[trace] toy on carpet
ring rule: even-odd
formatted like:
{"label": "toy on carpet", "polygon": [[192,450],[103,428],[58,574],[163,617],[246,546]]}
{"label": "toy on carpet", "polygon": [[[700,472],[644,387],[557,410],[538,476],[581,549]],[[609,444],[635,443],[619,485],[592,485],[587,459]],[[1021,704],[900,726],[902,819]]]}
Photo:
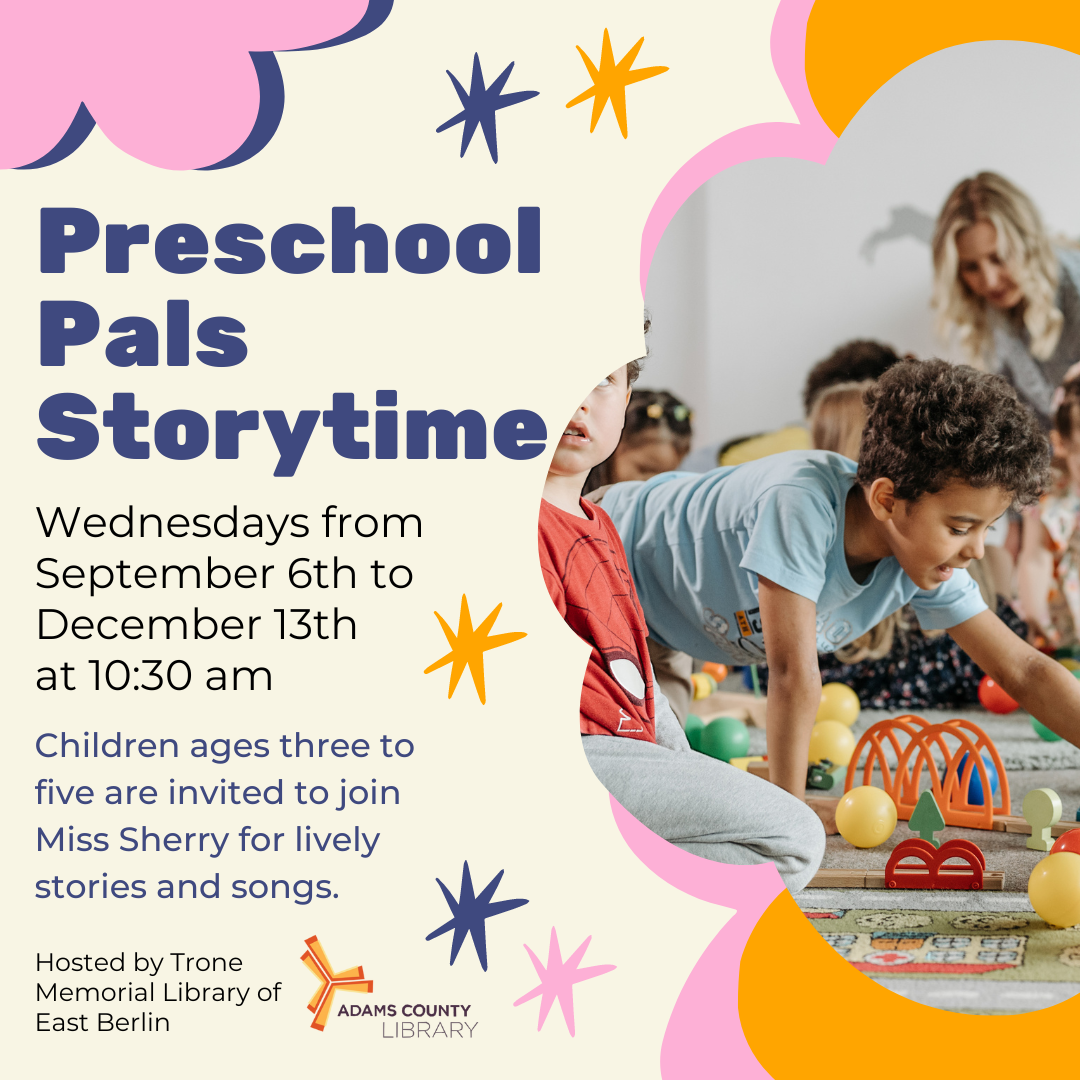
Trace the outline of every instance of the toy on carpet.
{"label": "toy on carpet", "polygon": [[[969,804],[981,806],[984,802],[984,793],[979,774],[976,770],[972,769],[967,788],[967,799]],[[998,777],[996,768],[991,757],[985,752],[981,755],[990,781],[991,797],[998,792]],[[963,784],[964,769],[969,755],[965,753],[958,765],[958,771],[961,776],[961,784]]]}
{"label": "toy on carpet", "polygon": [[[805,787],[812,790],[832,790],[838,779],[832,772],[837,767],[828,758],[808,765]],[[766,781],[771,779],[767,755],[752,757],[734,757],[728,762]],[[816,801],[821,805],[829,803],[835,804],[835,799],[822,798]],[[829,835],[835,834],[835,828]]]}
{"label": "toy on carpet", "polygon": [[849,728],[842,722],[835,720],[822,720],[814,724],[810,737],[808,762],[814,764],[826,758],[837,766],[847,766],[855,749],[855,738]]}
{"label": "toy on carpet", "polygon": [[1025,795],[1022,806],[1023,817],[1031,827],[1031,835],[1027,841],[1027,847],[1033,850],[1050,851],[1052,847],[1051,834],[1052,827],[1059,822],[1062,815],[1062,806],[1060,798],[1052,789],[1046,788],[1032,789]]}
{"label": "toy on carpet", "polygon": [[867,785],[850,789],[839,799],[835,813],[836,825],[841,836],[855,847],[864,848],[876,847],[888,839],[896,828],[897,820],[897,808],[891,796],[882,789]]}
{"label": "toy on carpet", "polygon": [[698,673],[693,673],[690,677],[693,690],[693,701],[701,700],[709,696],[717,690],[717,682],[713,676],[703,672]]}
{"label": "toy on carpet", "polygon": [[978,689],[978,697],[980,702],[987,710],[996,714],[1010,713],[1018,708],[1018,702],[1014,699],[995,681],[989,675],[985,675],[980,682]]}
{"label": "toy on carpet", "polygon": [[[932,843],[919,837],[902,840],[892,852],[885,869],[885,884],[889,888],[924,889],[982,890],[985,870],[985,857],[977,845],[967,839],[952,839],[937,847]],[[964,865],[947,865],[950,859],[961,859]],[[900,865],[910,859],[915,860],[915,864]]]}
{"label": "toy on carpet", "polygon": [[1069,851],[1080,854],[1080,830],[1073,829],[1063,834],[1056,839],[1051,849],[1051,855],[1061,851]]}
{"label": "toy on carpet", "polygon": [[832,790],[836,780],[831,771],[838,766],[828,758],[823,758],[819,761],[810,763],[807,770],[806,787],[815,790]]}
{"label": "toy on carpet", "polygon": [[829,721],[836,721],[850,728],[860,716],[860,702],[857,694],[849,687],[840,683],[833,682],[824,684],[822,688],[821,702],[816,715],[816,722]]}
{"label": "toy on carpet", "polygon": [[941,842],[936,839],[934,834],[944,829],[946,824],[936,800],[932,792],[928,790],[922,793],[915,809],[912,813],[909,822],[909,828],[914,832],[918,833],[920,838],[932,844],[935,848],[939,847]]}
{"label": "toy on carpet", "polygon": [[686,716],[684,727],[684,732],[691,749],[700,752],[701,746],[701,733],[705,726],[703,720],[695,714],[690,713]]}
{"label": "toy on carpet", "polygon": [[1054,732],[1043,724],[1033,716],[1030,717],[1031,724],[1036,734],[1042,739],[1049,742],[1060,741],[1062,737]]}
{"label": "toy on carpet", "polygon": [[742,676],[744,685],[748,691],[752,691],[755,697],[762,697],[760,679],[756,664],[752,664],[742,668]]}
{"label": "toy on carpet", "polygon": [[717,690],[717,682],[713,675],[703,672],[691,674],[690,678],[693,690],[692,699],[696,701],[702,700],[708,697]]}
{"label": "toy on carpet", "polygon": [[726,762],[732,758],[746,755],[749,748],[749,732],[744,722],[733,717],[721,716],[704,725],[700,735],[700,752]]}
{"label": "toy on carpet", "polygon": [[768,774],[767,755],[758,755],[754,756],[738,756],[730,758],[728,763],[744,771],[750,772],[753,775],[758,775],[758,770],[754,767],[763,765],[766,774],[763,779],[768,779]]}
{"label": "toy on carpet", "polygon": [[702,672],[713,677],[717,684],[724,682],[728,675],[728,669],[726,665],[716,662],[706,662],[702,664]]}
{"label": "toy on carpet", "polygon": [[[1008,777],[996,748],[984,731],[971,721],[958,718],[934,725],[919,717],[909,715],[880,721],[862,733],[848,765],[844,791],[850,791],[855,787],[864,748],[867,752],[862,768],[862,784],[871,785],[875,767],[880,767],[885,792],[893,799],[900,819],[910,819],[920,796],[922,770],[927,770],[933,795],[947,825],[992,829],[996,817],[1011,817]],[[970,802],[972,776],[978,775],[980,792],[993,792],[989,771],[983,753],[988,754],[998,777],[1000,806],[987,799],[981,805]],[[884,748],[887,744],[897,757],[895,766],[891,765]],[[943,760],[944,771],[940,772],[933,753],[935,748]],[[906,746],[901,743],[901,736],[907,736]],[[971,758],[960,766],[967,754]]]}
{"label": "toy on carpet", "polygon": [[[884,868],[867,869],[826,868],[818,871],[805,888],[847,889],[882,889],[888,887],[886,883],[886,872]],[[1003,871],[983,870],[982,891],[1003,891],[1005,875]]]}
{"label": "toy on carpet", "polygon": [[1051,854],[1037,863],[1028,880],[1028,896],[1035,911],[1046,923],[1060,927],[1070,927],[1080,922],[1080,855],[1069,850]]}

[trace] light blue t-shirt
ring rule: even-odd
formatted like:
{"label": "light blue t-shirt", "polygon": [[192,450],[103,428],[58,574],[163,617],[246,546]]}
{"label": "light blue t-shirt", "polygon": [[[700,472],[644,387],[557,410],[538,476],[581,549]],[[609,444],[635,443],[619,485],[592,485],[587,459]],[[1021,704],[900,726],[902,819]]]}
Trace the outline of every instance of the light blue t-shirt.
{"label": "light blue t-shirt", "polygon": [[855,478],[856,464],[839,454],[821,451],[789,451],[737,466],[717,468],[703,474],[663,473],[647,481],[615,484],[603,496],[601,507],[611,516],[622,539],[651,635],[661,644],[701,659],[747,664],[766,659],[758,602],[758,574],[817,603],[817,650],[830,653],[865,633],[888,615],[910,602],[923,629],[946,629],[964,622],[986,608],[975,582],[961,569],[933,590],[920,590],[891,556],[880,561],[861,585],[852,578],[844,553],[844,505]]}

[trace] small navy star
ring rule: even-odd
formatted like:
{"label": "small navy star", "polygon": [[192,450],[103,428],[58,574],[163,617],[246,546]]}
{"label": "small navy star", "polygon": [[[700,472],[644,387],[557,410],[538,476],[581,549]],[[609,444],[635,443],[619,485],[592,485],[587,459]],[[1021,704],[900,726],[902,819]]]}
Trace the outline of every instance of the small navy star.
{"label": "small navy star", "polygon": [[477,897],[474,893],[472,881],[467,861],[463,868],[460,897],[456,899],[440,879],[436,880],[453,915],[451,919],[428,935],[425,940],[430,941],[450,930],[454,930],[450,959],[450,965],[454,964],[467,935],[471,933],[473,941],[482,969],[487,971],[487,956],[485,920],[489,918],[527,904],[528,900],[518,899],[495,902],[490,902],[504,873],[501,869]]}
{"label": "small navy star", "polygon": [[463,107],[461,111],[435,130],[440,133],[459,123],[464,124],[460,154],[463,158],[479,123],[482,128],[489,152],[494,163],[498,162],[496,123],[495,113],[499,110],[524,101],[538,95],[539,91],[523,91],[507,94],[501,93],[514,66],[512,61],[489,87],[485,86],[479,58],[477,52],[474,56],[470,88],[468,93],[451,71],[446,70]]}

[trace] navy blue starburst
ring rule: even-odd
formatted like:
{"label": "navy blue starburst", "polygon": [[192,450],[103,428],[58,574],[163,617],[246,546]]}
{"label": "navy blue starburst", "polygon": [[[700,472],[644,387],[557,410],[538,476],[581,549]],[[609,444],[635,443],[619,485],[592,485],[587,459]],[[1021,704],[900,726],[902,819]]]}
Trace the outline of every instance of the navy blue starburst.
{"label": "navy blue starburst", "polygon": [[451,71],[446,70],[463,107],[461,111],[435,130],[440,133],[460,123],[464,124],[460,155],[464,156],[478,125],[481,126],[493,162],[498,163],[498,156],[495,112],[538,95],[539,91],[523,91],[506,94],[501,93],[514,66],[512,61],[489,87],[485,86],[478,54],[474,54],[470,88],[468,93]]}
{"label": "navy blue starburst", "polygon": [[463,868],[460,896],[456,899],[440,879],[436,880],[452,913],[452,918],[427,936],[425,940],[430,941],[452,929],[454,933],[449,964],[454,964],[467,935],[471,934],[482,969],[487,971],[487,954],[485,920],[489,918],[527,904],[528,899],[517,899],[495,902],[490,902],[505,872],[500,870],[477,897],[474,893],[472,881],[467,861]]}

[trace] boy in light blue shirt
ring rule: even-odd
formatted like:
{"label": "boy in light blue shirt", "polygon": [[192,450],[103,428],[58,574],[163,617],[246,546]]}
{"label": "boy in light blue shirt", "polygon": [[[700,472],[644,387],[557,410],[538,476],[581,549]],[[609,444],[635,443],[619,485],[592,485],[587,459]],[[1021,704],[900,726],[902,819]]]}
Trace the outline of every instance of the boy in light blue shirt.
{"label": "boy in light blue shirt", "polygon": [[844,508],[856,474],[856,463],[841,455],[822,451],[789,451],[743,465],[716,469],[704,474],[664,473],[644,482],[621,483],[608,490],[601,503],[619,530],[652,638],[662,645],[688,652],[699,659],[742,665],[766,660],[759,606],[759,575],[816,603],[816,651],[831,653],[910,601],[924,629],[943,629],[965,621],[986,607],[974,582],[962,569],[934,589],[919,589],[892,556],[880,561],[861,584],[852,575],[845,556]]}
{"label": "boy in light blue shirt", "polygon": [[1065,669],[1018,639],[986,606],[964,567],[982,556],[985,532],[1011,505],[1034,503],[1047,482],[1049,450],[1038,424],[1003,379],[939,361],[906,361],[891,368],[867,394],[868,417],[858,466],[835,453],[795,451],[704,474],[663,474],[648,481],[614,485],[603,493],[602,504],[620,533],[651,636],[661,644],[701,658],[746,664],[769,659],[770,677],[767,723],[771,779],[796,795],[803,795],[810,733],[821,694],[817,653],[836,651],[909,602],[924,629],[948,629],[958,644],[1023,706],[1073,743],[1080,743],[1080,685]]}

